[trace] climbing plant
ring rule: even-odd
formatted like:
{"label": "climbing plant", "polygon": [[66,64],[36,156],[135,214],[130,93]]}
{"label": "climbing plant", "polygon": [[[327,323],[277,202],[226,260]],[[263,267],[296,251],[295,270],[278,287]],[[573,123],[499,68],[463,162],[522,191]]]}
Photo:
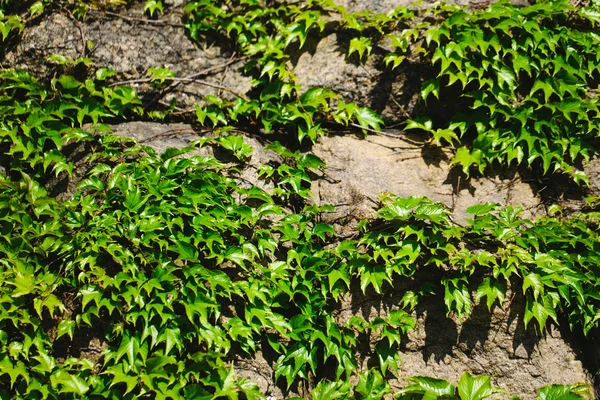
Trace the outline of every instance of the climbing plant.
{"label": "climbing plant", "polygon": [[[107,84],[116,71],[93,67],[89,60],[52,57],[64,71],[43,82],[25,71],[0,71],[0,398],[173,398],[265,398],[254,383],[235,374],[240,362],[262,354],[273,366],[273,380],[289,395],[307,388],[314,399],[360,398],[379,399],[391,394],[398,398],[437,398],[482,399],[498,393],[490,378],[464,374],[457,385],[436,378],[409,377],[410,384],[393,394],[387,379],[399,375],[400,349],[416,323],[414,309],[425,298],[439,301],[451,317],[466,320],[483,300],[488,308],[508,306],[507,296],[523,296],[521,315],[528,330],[566,321],[571,329],[587,335],[600,324],[598,199],[592,198],[581,214],[526,220],[518,208],[483,203],[466,209],[472,218],[458,225],[445,205],[420,197],[403,198],[383,193],[375,218],[360,221],[353,235],[342,237],[326,216],[334,207],[311,203],[311,183],[322,175],[326,163],[314,154],[269,139],[265,148],[276,160],[258,167],[259,182],[250,184],[239,177],[239,171],[254,151],[234,127],[256,127],[255,133],[292,133],[299,143],[318,140],[329,122],[377,131],[383,121],[370,109],[346,102],[328,88],[301,89],[287,66],[289,46],[303,46],[309,34],[324,32],[328,13],[340,13],[339,28],[354,32],[347,55],[364,59],[381,40],[391,40],[396,50],[382,58],[391,67],[402,66],[404,54],[418,44],[421,27],[403,26],[414,14],[402,7],[387,15],[352,14],[328,2],[265,5],[255,0],[220,2],[196,0],[186,4],[190,36],[221,35],[248,59],[245,70],[254,80],[252,92],[231,98],[209,97],[195,108],[198,123],[216,129],[182,149],[169,149],[159,154],[150,147],[112,135],[106,123],[148,117],[136,92],[130,87]],[[515,73],[526,77],[535,72],[553,82],[570,73],[583,80],[594,78],[597,70],[574,74],[572,64],[592,55],[586,44],[597,39],[562,30],[556,9],[506,7],[472,15],[449,7],[437,9],[444,21],[426,33],[424,45],[442,48],[422,55],[436,66],[446,58],[479,56],[486,74],[500,74],[498,54],[521,54],[502,41],[458,50],[451,40],[482,29],[527,37],[529,31],[502,21],[505,16],[525,15],[557,41],[536,40],[530,53],[541,59],[544,46],[564,49],[564,66],[548,75],[532,62]],[[393,289],[399,297],[384,316],[342,316],[343,303],[364,296],[381,297]],[[548,105],[585,95],[583,84],[565,78],[565,91],[544,96],[530,88],[524,102]],[[551,385],[539,390],[539,399],[590,397],[586,385]],[[443,98],[445,79],[461,80],[459,61],[450,62],[423,95]],[[593,99],[588,99],[584,113],[560,111],[571,127],[594,126]],[[414,120],[439,139],[455,142],[468,139],[471,121],[464,122],[464,133],[441,133],[433,122]],[[575,177],[576,154],[591,155],[591,127],[577,153],[564,161],[549,159]],[[597,22],[591,9],[569,8],[569,17],[585,24]],[[198,152],[209,146],[228,153],[232,162],[223,162]],[[486,92],[518,89],[495,75]],[[544,126],[549,135],[566,135],[565,154],[573,152],[573,136]],[[12,24],[4,38],[23,29],[18,17],[9,15],[3,23]],[[149,72],[160,85],[172,74],[157,67]],[[66,67],[81,64],[87,68],[82,76],[71,76]],[[477,139],[456,154],[475,153]],[[157,1],[145,7],[150,14],[161,11]],[[490,160],[509,164],[508,153]],[[65,186],[75,190],[57,196]]]}
{"label": "climbing plant", "polygon": [[522,8],[501,0],[482,11],[472,12],[456,7],[443,7],[437,12],[444,19],[441,23],[426,30],[417,51],[424,62],[434,67],[437,75],[423,83],[420,96],[424,102],[446,103],[451,99],[460,104],[447,116],[424,115],[408,122],[407,128],[429,132],[437,141],[460,145],[452,162],[461,165],[467,176],[474,166],[481,173],[490,165],[526,165],[544,174],[558,171],[572,177],[575,182],[587,184],[588,178],[579,166],[596,153],[598,132],[598,107],[597,90],[600,79],[600,60],[596,50],[600,44],[597,28],[600,21],[598,5],[575,7],[567,1],[548,1]]}

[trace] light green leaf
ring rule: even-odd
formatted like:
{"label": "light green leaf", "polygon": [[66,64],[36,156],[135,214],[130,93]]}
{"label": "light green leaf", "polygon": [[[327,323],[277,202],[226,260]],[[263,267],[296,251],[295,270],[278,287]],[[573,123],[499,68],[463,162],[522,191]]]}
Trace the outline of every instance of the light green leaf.
{"label": "light green leaf", "polygon": [[382,123],[383,125],[383,121],[377,113],[370,109],[366,107],[360,107],[355,110],[355,116],[359,125],[363,127],[367,127],[371,128],[375,130],[379,130]]}
{"label": "light green leaf", "polygon": [[74,330],[76,325],[75,321],[71,319],[63,319],[59,324],[57,328],[57,339],[66,334],[68,334],[71,339],[73,339]]}
{"label": "light green leaf", "polygon": [[58,389],[58,393],[73,393],[79,396],[85,395],[89,391],[89,386],[86,381],[77,375],[71,374],[63,370],[58,370],[50,376],[51,383],[54,388]]}
{"label": "light green leaf", "polygon": [[461,400],[481,400],[501,391],[502,390],[492,387],[489,376],[472,377],[467,371],[462,376],[458,384],[458,392]]}
{"label": "light green leaf", "polygon": [[359,56],[359,59],[362,59],[365,52],[370,55],[372,48],[371,40],[366,37],[360,37],[351,39],[349,47],[348,56],[349,57],[355,52],[357,52]]}

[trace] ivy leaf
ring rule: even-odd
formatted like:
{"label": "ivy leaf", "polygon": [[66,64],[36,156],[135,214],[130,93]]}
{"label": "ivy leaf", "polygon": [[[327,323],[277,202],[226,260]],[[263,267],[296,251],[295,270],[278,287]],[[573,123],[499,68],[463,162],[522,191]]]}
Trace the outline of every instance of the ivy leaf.
{"label": "ivy leaf", "polygon": [[391,346],[388,340],[381,340],[375,347],[379,363],[381,373],[386,374],[388,370],[396,374],[398,373],[398,364],[400,361],[400,356],[398,350],[395,346]]}
{"label": "ivy leaf", "polygon": [[90,387],[85,380],[78,376],[67,372],[63,370],[58,370],[50,376],[51,383],[54,388],[58,388],[58,393],[73,393],[79,396],[83,396],[88,392]]}
{"label": "ivy leaf", "polygon": [[358,383],[355,388],[356,392],[362,395],[361,399],[366,400],[378,400],[382,398],[391,391],[389,386],[380,373],[376,370],[368,370],[360,373]]}
{"label": "ivy leaf", "polygon": [[123,336],[119,347],[115,355],[117,361],[126,355],[129,363],[127,370],[128,371],[133,368],[135,360],[138,354],[140,347],[140,342],[137,336],[132,336],[126,332]]}
{"label": "ivy leaf", "polygon": [[455,390],[456,390],[454,386],[445,380],[428,377],[416,376],[408,379],[413,382],[413,385],[403,388],[399,393],[406,394],[420,394],[425,396],[422,398],[433,399],[448,397],[449,398],[454,397]]}
{"label": "ivy leaf", "polygon": [[57,339],[66,334],[68,334],[71,339],[73,339],[74,330],[76,325],[75,321],[71,319],[65,319],[60,322],[57,328],[57,334],[56,339]]}
{"label": "ivy leaf", "polygon": [[116,75],[116,71],[112,69],[108,68],[99,68],[96,72],[96,79],[100,81],[106,80],[108,78]]}
{"label": "ivy leaf", "polygon": [[498,204],[494,203],[488,203],[490,202],[483,204],[477,204],[466,208],[466,212],[475,216],[479,216],[487,214],[491,211],[497,210]]}
{"label": "ivy leaf", "polygon": [[440,90],[440,78],[433,79],[427,80],[422,84],[420,93],[422,100],[426,101],[429,95],[429,94],[433,94],[439,100]]}
{"label": "ivy leaf", "polygon": [[54,358],[44,352],[40,352],[38,356],[32,357],[38,361],[38,365],[32,367],[32,369],[42,374],[47,373],[52,373],[56,366],[56,362]]}
{"label": "ivy leaf", "polygon": [[579,9],[578,13],[582,16],[587,19],[593,23],[598,24],[600,24],[600,12],[597,8],[591,7],[584,7],[580,9]]}
{"label": "ivy leaf", "polygon": [[409,119],[406,123],[405,127],[403,128],[406,130],[414,129],[418,129],[429,132],[432,132],[433,123],[431,119],[426,117],[420,117],[413,120],[414,119]]}
{"label": "ivy leaf", "polygon": [[36,286],[36,281],[34,275],[21,270],[18,270],[15,275],[13,282],[8,281],[7,283],[11,283],[15,288],[11,296],[18,297],[23,296],[31,293],[35,290]]}
{"label": "ivy leaf", "polygon": [[534,299],[529,293],[526,297],[526,304],[524,318],[525,329],[532,318],[536,319],[539,325],[541,331],[544,331],[547,319],[550,317],[556,322],[557,318],[552,299],[548,294],[540,297],[541,302]]}
{"label": "ivy leaf", "polygon": [[384,57],[384,61],[387,67],[389,67],[389,64],[392,64],[392,71],[396,68],[404,61],[405,57],[406,56],[402,56],[395,53],[389,53]]}
{"label": "ivy leaf", "polygon": [[487,297],[486,305],[487,305],[489,311],[491,311],[491,307],[497,299],[501,307],[504,302],[506,289],[502,283],[496,280],[492,281],[492,279],[488,277],[480,284],[477,290],[476,295],[475,302],[478,304],[482,297]]}
{"label": "ivy leaf", "polygon": [[313,107],[316,109],[322,109],[327,110],[329,107],[328,100],[338,98],[338,95],[330,89],[322,88],[315,88],[317,87],[308,89],[305,93],[300,96],[300,101],[305,107],[308,106]]}
{"label": "ivy leaf", "polygon": [[82,83],[77,80],[71,76],[65,75],[61,75],[57,80],[61,85],[63,89],[68,90],[76,89],[82,86]]}
{"label": "ivy leaf", "polygon": [[589,398],[591,397],[589,388],[586,384],[563,385],[551,385],[545,386],[539,390],[537,400],[579,400]]}
{"label": "ivy leaf", "polygon": [[13,364],[10,359],[8,354],[2,356],[0,363],[0,372],[3,374],[8,374],[10,378],[11,389],[13,387],[19,377],[23,377],[27,381],[29,380],[29,376],[28,369],[23,362],[17,361]]}
{"label": "ivy leaf", "polygon": [[472,377],[467,371],[462,376],[458,384],[458,392],[461,400],[481,400],[491,396],[496,393],[500,392],[502,390],[492,387],[489,376]]}
{"label": "ivy leaf", "polygon": [[149,12],[150,16],[153,16],[156,11],[158,10],[162,14],[164,11],[162,0],[146,0],[144,7],[144,12]]}
{"label": "ivy leaf", "polygon": [[227,251],[225,255],[225,258],[233,262],[243,268],[245,268],[244,260],[245,261],[251,260],[251,259],[250,255],[244,252],[241,248],[237,247],[230,247]]}
{"label": "ivy leaf", "polygon": [[43,307],[47,309],[51,317],[54,317],[54,312],[57,307],[60,311],[65,311],[66,309],[63,304],[58,298],[58,297],[53,294],[50,294],[44,298],[40,297],[36,297],[34,300],[34,308],[38,314],[39,317],[42,318]]}
{"label": "ivy leaf", "polygon": [[380,125],[383,124],[383,121],[377,113],[370,109],[365,107],[360,107],[355,110],[354,116],[356,117],[358,124],[362,127],[367,127],[371,128],[375,130],[380,130]]}
{"label": "ivy leaf", "polygon": [[350,382],[342,382],[338,381],[330,382],[326,380],[321,380],[314,389],[312,393],[312,400],[328,400],[345,399],[350,396],[350,392],[351,386]]}
{"label": "ivy leaf", "polygon": [[371,40],[366,37],[355,38],[351,39],[349,47],[348,56],[349,57],[355,52],[357,52],[359,56],[359,59],[362,59],[365,52],[370,55],[372,48]]}
{"label": "ivy leaf", "polygon": [[125,383],[126,387],[126,390],[123,394],[125,395],[130,392],[138,385],[139,379],[137,376],[128,375],[124,370],[124,364],[120,363],[113,366],[107,368],[105,373],[112,374],[112,377],[110,387],[120,383]]}
{"label": "ivy leaf", "polygon": [[534,299],[537,300],[539,296],[544,294],[544,284],[540,275],[534,273],[530,273],[524,277],[523,282],[523,293],[525,294],[527,289],[531,287],[533,290]]}
{"label": "ivy leaf", "polygon": [[[148,71],[147,75],[150,75],[153,82],[159,82],[160,84],[164,83],[166,79],[176,76],[174,72],[167,68],[158,68],[150,67]],[[145,12],[147,8],[148,3],[146,3]],[[154,11],[151,11],[151,16]],[[157,1],[153,0],[149,0],[152,1]],[[162,13],[162,7],[161,10]]]}
{"label": "ivy leaf", "polygon": [[451,162],[451,164],[461,164],[463,172],[469,177],[470,175],[470,167],[473,165],[478,166],[479,173],[483,174],[483,171],[487,163],[483,160],[483,152],[478,149],[474,149],[470,151],[467,147],[463,146],[464,147],[459,148]]}
{"label": "ivy leaf", "polygon": [[157,344],[160,343],[165,342],[165,350],[164,355],[167,356],[175,346],[180,352],[183,347],[183,343],[181,337],[181,333],[179,328],[164,328],[157,340]]}
{"label": "ivy leaf", "polygon": [[194,261],[198,259],[198,249],[194,246],[183,239],[183,238],[175,240],[177,248],[178,258],[182,260]]}

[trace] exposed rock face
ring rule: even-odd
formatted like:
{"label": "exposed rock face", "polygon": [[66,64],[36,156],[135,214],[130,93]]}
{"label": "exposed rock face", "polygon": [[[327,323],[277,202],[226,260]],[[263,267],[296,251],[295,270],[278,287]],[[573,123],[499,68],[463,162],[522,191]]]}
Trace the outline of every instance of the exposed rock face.
{"label": "exposed rock face", "polygon": [[458,173],[450,168],[451,151],[439,147],[414,144],[414,135],[410,144],[400,139],[408,137],[400,132],[399,138],[372,136],[362,139],[351,136],[338,136],[326,138],[315,146],[314,152],[325,160],[328,165],[328,174],[340,183],[323,180],[315,182],[314,191],[318,201],[340,205],[337,210],[341,213],[368,215],[368,210],[372,210],[379,193],[388,192],[405,197],[422,196],[442,202],[454,211],[454,217],[461,221],[468,217],[464,210],[472,204],[490,202],[523,207],[526,217],[543,215],[544,209],[531,186],[521,181],[515,171],[493,177],[467,180]]}
{"label": "exposed rock face", "polygon": [[[137,2],[127,9],[119,9],[119,13],[90,12],[82,24],[62,13],[55,13],[40,21],[39,25],[28,27],[16,47],[6,54],[4,63],[14,67],[33,71],[39,76],[48,72],[48,63],[43,60],[54,53],[73,59],[84,56],[89,58],[99,67],[111,68],[117,71],[119,78],[125,81],[148,78],[148,68],[169,68],[179,77],[187,77],[203,71],[208,73],[198,77],[208,83],[186,82],[164,98],[166,103],[176,96],[180,106],[190,106],[209,94],[222,94],[226,97],[233,95],[216,87],[226,87],[242,94],[251,89],[250,79],[240,73],[241,62],[232,62],[232,54],[215,44],[196,44],[188,36],[182,21],[183,2],[176,2],[159,21],[145,19],[143,13],[143,2]],[[145,91],[151,89],[148,83],[128,82],[135,88]]]}

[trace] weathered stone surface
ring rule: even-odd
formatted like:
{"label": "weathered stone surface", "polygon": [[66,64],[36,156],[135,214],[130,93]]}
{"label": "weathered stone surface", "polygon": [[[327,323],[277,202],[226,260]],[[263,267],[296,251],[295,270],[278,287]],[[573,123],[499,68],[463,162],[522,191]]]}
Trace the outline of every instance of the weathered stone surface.
{"label": "weathered stone surface", "polygon": [[[442,295],[422,299],[413,315],[416,320],[416,328],[406,336],[401,352],[402,362],[399,366],[399,376],[433,376],[457,383],[464,372],[469,372],[473,375],[489,375],[493,384],[524,399],[534,399],[539,388],[553,383],[570,384],[582,382],[591,383],[591,377],[582,364],[582,354],[565,342],[556,326],[552,326],[542,335],[531,325],[526,331],[522,323],[523,297],[518,295],[514,297],[509,296],[502,308],[496,307],[489,313],[484,303],[476,307],[470,319],[462,323],[446,315]],[[400,290],[385,299],[364,296],[360,291],[347,295],[338,318],[343,322],[357,314],[372,318],[385,315],[395,308],[404,293]],[[404,380],[390,380],[391,386],[398,389],[409,384]],[[364,367],[371,361],[366,359],[361,361]]]}
{"label": "weathered stone surface", "polygon": [[[208,94],[221,94],[225,97],[232,97],[232,94],[216,87],[226,87],[243,94],[251,88],[250,79],[240,73],[241,62],[230,63],[232,54],[215,44],[197,44],[189,38],[182,21],[182,10],[183,4],[180,0],[169,7],[159,21],[148,20],[143,13],[143,2],[136,2],[129,8],[119,9],[119,13],[103,13],[92,10],[82,24],[63,13],[54,13],[41,20],[39,24],[26,29],[18,44],[6,54],[4,63],[13,67],[33,71],[39,76],[48,73],[48,63],[43,60],[53,53],[73,59],[84,56],[89,58],[99,67],[106,67],[116,70],[120,79],[143,92],[152,89],[148,83],[134,82],[148,77],[148,68],[169,68],[179,77],[186,77],[210,69],[206,76],[198,77],[208,83],[188,82],[181,84],[164,99],[168,102],[175,96],[180,107],[190,107]],[[88,45],[84,51],[83,45],[90,41]]]}
{"label": "weathered stone surface", "polygon": [[424,196],[443,203],[454,211],[455,218],[460,221],[469,216],[464,210],[472,204],[491,202],[507,205],[522,206],[525,217],[540,216],[544,210],[530,185],[519,180],[517,175],[466,180],[458,171],[452,171],[449,164],[452,155],[451,150],[408,143],[397,138],[372,136],[362,139],[351,136],[336,136],[323,139],[314,148],[314,152],[328,163],[328,173],[330,177],[341,182],[337,183],[327,180],[315,181],[313,190],[318,202],[337,204],[338,213],[335,217],[352,216],[365,217],[376,207],[378,193],[389,192],[403,197]]}

